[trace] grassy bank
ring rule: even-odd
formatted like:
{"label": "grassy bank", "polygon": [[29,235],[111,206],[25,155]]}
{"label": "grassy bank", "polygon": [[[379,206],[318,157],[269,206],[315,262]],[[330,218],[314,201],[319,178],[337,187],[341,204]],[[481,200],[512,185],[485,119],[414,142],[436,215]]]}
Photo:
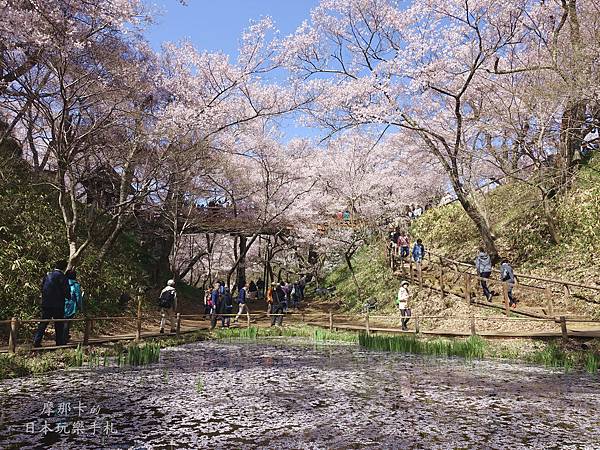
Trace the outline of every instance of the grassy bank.
{"label": "grassy bank", "polygon": [[62,349],[34,354],[23,352],[19,352],[15,354],[0,354],[0,379],[15,378],[34,375],[39,375],[53,371],[73,367],[96,367],[114,364],[118,366],[127,365],[141,365],[148,364],[158,361],[159,349],[204,340],[210,336],[204,331],[197,332],[184,334],[178,337],[154,338],[148,339],[140,344],[133,342],[126,343],[117,342],[97,347],[92,346],[84,348],[79,347],[74,349]]}
{"label": "grassy bank", "polygon": [[508,340],[504,341],[488,340],[475,336],[466,339],[418,338],[413,335],[368,335],[349,331],[330,331],[319,327],[309,326],[287,326],[285,327],[261,328],[257,327],[218,329],[211,332],[201,331],[175,336],[147,339],[142,344],[117,342],[105,346],[58,350],[34,355],[24,353],[10,354],[0,354],[0,379],[14,378],[42,374],[56,370],[73,367],[132,366],[150,364],[158,361],[160,349],[210,339],[234,340],[239,339],[252,340],[267,337],[303,337],[315,342],[333,341],[357,344],[364,348],[372,350],[452,357],[461,357],[468,360],[490,358],[526,362],[569,371],[574,370],[584,370],[595,375],[600,367],[600,340],[589,343],[588,348],[574,347],[559,340],[547,342],[522,341]]}
{"label": "grassy bank", "polygon": [[468,360],[489,358],[494,359],[505,359],[542,365],[548,368],[558,368],[567,372],[573,370],[584,370],[592,374],[597,374],[600,366],[600,352],[596,349],[569,349],[557,341],[551,341],[538,346],[523,345],[519,347],[512,344],[507,347],[506,343],[495,341],[488,341],[478,336],[473,336],[466,339],[419,339],[412,335],[367,335],[362,333],[359,338],[359,344],[365,348],[375,350],[452,357],[457,356]]}
{"label": "grassy bank", "polygon": [[325,286],[336,286],[335,297],[339,299],[343,309],[352,312],[358,312],[362,310],[363,304],[367,299],[377,299],[381,306],[393,306],[393,298],[397,290],[398,281],[394,277],[390,270],[385,257],[385,244],[379,240],[361,248],[352,259],[356,279],[360,287],[362,300],[358,295],[355,284],[347,265],[341,264],[326,276]]}
{"label": "grassy bank", "polygon": [[259,328],[257,327],[243,328],[232,328],[218,329],[213,331],[214,337],[218,339],[255,339],[265,337],[302,337],[311,339],[318,342],[331,341],[337,341],[354,343],[358,343],[358,335],[352,332],[336,331],[330,331],[322,328],[310,326],[288,326],[284,327]]}
{"label": "grassy bank", "polygon": [[[581,166],[570,190],[552,200],[553,218],[560,235],[560,243],[552,242],[547,219],[544,214],[539,192],[534,188],[523,183],[514,182],[501,186],[486,194],[477,196],[477,202],[484,213],[496,238],[496,244],[501,255],[509,257],[519,270],[594,284],[599,282],[600,264],[600,155],[596,155],[587,165]],[[476,228],[457,201],[448,205],[430,209],[411,225],[411,236],[422,238],[425,244],[455,259],[472,262],[480,241]]]}

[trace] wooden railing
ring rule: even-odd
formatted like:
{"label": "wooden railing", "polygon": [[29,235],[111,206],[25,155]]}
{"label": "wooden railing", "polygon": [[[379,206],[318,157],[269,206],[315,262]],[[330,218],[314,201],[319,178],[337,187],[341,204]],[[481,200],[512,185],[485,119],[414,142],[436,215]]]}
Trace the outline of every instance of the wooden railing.
{"label": "wooden railing", "polygon": [[[245,312],[246,327],[250,327],[260,319],[271,319],[275,316],[283,316],[294,322],[336,330],[363,331],[369,334],[376,332],[464,336],[482,334],[488,337],[539,337],[543,335],[547,337],[557,336],[567,340],[569,336],[587,337],[600,335],[600,320],[573,318],[563,316],[552,318],[535,318],[473,315],[469,316],[415,315],[410,317],[411,328],[414,325],[414,330],[406,331],[389,324],[389,319],[402,320],[400,313],[385,315],[379,315],[367,313],[360,315],[338,314],[331,311],[324,313],[307,313],[302,311],[282,314],[255,313]],[[9,334],[8,353],[15,353],[18,347],[18,330],[20,325],[31,323],[50,322],[84,322],[82,340],[69,345],[45,347],[41,349],[53,349],[78,345],[89,345],[94,323],[105,321],[134,321],[136,325],[136,333],[129,338],[139,342],[142,338],[142,319],[157,318],[158,313],[152,316],[143,316],[139,313],[134,316],[104,316],[73,319],[32,319],[20,320],[16,318],[0,321],[0,326],[9,326]],[[506,322],[525,321],[554,323],[560,327],[560,332],[548,332],[512,333],[477,330],[476,324],[481,321],[502,321]],[[468,333],[454,330],[424,329],[427,320],[467,320],[470,324]],[[181,335],[182,320],[200,320],[211,321],[210,317],[206,318],[201,314],[186,314],[176,313],[176,336]],[[598,329],[587,332],[569,332],[567,323],[591,323],[598,324]],[[121,336],[100,336],[105,342],[124,338]],[[193,327],[185,332],[199,331],[211,328],[209,326]],[[217,318],[223,317],[234,317],[238,314],[216,314]],[[380,319],[386,319],[388,323],[373,323]]]}
{"label": "wooden railing", "polygon": [[[510,315],[509,298],[508,294],[510,283],[501,281],[494,278],[484,278],[476,275],[474,266],[463,262],[453,260],[431,251],[426,251],[426,261],[416,264],[410,256],[406,259],[398,257],[396,252],[388,250],[388,257],[391,269],[395,271],[398,267],[412,283],[418,283],[420,287],[426,287],[439,291],[442,296],[451,294],[463,297],[470,304],[474,303],[473,295],[476,291],[473,287],[473,282],[485,281],[490,287],[500,284],[502,288],[502,292],[505,314]],[[596,293],[600,293],[600,286],[589,285],[563,280],[557,280],[518,273],[514,273],[518,281],[512,286],[516,291],[533,293],[544,298],[544,316],[554,316],[555,308],[554,298],[557,290],[552,290],[551,285],[563,287],[559,292],[568,296],[573,295],[568,286],[588,289]],[[512,310],[516,313],[530,315],[534,313],[520,310]],[[455,282],[448,283],[446,279],[448,275],[454,276]],[[436,284],[425,284],[423,280],[435,280]],[[426,268],[426,277],[423,276],[423,267],[424,263]],[[492,273],[497,275],[501,272],[494,268]],[[544,285],[538,285],[537,282],[544,282]],[[460,280],[460,287],[456,284]],[[458,287],[458,291],[451,290]]]}

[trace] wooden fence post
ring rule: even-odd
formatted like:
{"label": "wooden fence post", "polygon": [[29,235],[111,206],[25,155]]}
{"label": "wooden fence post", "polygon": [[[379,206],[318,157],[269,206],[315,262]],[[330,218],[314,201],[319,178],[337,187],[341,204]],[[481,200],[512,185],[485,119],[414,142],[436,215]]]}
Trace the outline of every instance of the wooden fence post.
{"label": "wooden fence post", "polygon": [[476,333],[475,318],[473,317],[472,316],[470,326],[471,330],[470,331],[472,336],[476,335]]}
{"label": "wooden fence post", "polygon": [[422,272],[422,262],[418,262],[417,265],[417,271],[418,275],[419,287],[421,288],[423,287]]}
{"label": "wooden fence post", "polygon": [[251,318],[249,310],[247,306],[246,307],[246,312],[247,324],[247,328],[250,328],[251,324]]}
{"label": "wooden fence post", "polygon": [[181,313],[177,313],[176,318],[176,336],[178,336],[180,335],[181,319]]}
{"label": "wooden fence post", "polygon": [[552,294],[551,288],[547,287],[544,289],[547,302],[547,315],[550,316],[554,316],[554,308]]}
{"label": "wooden fence post", "polygon": [[369,316],[369,312],[367,309],[366,316],[365,326],[367,335],[370,335],[370,331]]}
{"label": "wooden fence post", "polygon": [[563,340],[568,340],[567,322],[565,316],[560,316],[561,333],[562,335]]}
{"label": "wooden fence post", "polygon": [[504,301],[505,311],[505,315],[509,317],[510,311],[509,303],[508,288],[508,282],[503,282],[502,284]]}
{"label": "wooden fence post", "polygon": [[409,278],[412,283],[413,280],[413,261],[414,260],[410,259],[409,264]]}
{"label": "wooden fence post", "polygon": [[141,330],[142,326],[141,307],[142,299],[141,295],[142,291],[140,287],[138,290],[137,301],[137,309],[136,330],[136,339],[135,339],[138,343],[141,339]]}
{"label": "wooden fence post", "polygon": [[470,274],[466,272],[465,272],[463,276],[464,280],[464,297],[468,304],[471,304],[472,302],[470,288]]}
{"label": "wooden fence post", "polygon": [[11,318],[9,334],[8,352],[10,353],[14,353],[16,352],[17,342],[17,334],[18,320],[14,317]]}
{"label": "wooden fence post", "polygon": [[86,317],[84,320],[84,328],[83,345],[86,346],[88,345],[91,332],[92,323],[90,319]]}
{"label": "wooden fence post", "polygon": [[420,332],[420,327],[419,318],[418,315],[415,319],[415,333],[417,336]]}
{"label": "wooden fence post", "polygon": [[333,314],[331,310],[329,310],[329,330],[332,331],[333,331]]}

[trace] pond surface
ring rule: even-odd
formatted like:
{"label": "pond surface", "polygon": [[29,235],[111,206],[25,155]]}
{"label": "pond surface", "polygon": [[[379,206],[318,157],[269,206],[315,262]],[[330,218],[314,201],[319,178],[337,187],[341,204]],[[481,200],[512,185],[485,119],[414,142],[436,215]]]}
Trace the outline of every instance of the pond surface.
{"label": "pond surface", "polygon": [[313,345],[305,341],[269,341],[200,342],[162,351],[160,363],[140,368],[104,368],[61,371],[41,377],[0,382],[0,448],[71,449],[189,449],[290,448],[298,449],[399,448],[447,449],[471,448],[505,449],[534,448],[600,449],[600,378],[582,373],[565,374],[536,367],[491,361],[466,362],[460,359],[446,359],[365,351],[350,345]]}

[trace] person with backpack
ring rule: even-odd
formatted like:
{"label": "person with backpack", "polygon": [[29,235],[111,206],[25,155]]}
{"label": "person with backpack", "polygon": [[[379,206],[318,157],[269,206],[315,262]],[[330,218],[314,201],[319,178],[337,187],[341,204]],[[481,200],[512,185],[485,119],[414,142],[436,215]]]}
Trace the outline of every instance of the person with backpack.
{"label": "person with backpack", "polygon": [[272,302],[271,313],[272,317],[271,322],[271,326],[277,325],[282,327],[283,316],[285,309],[285,293],[283,289],[283,282],[276,285],[272,292]]}
{"label": "person with backpack", "polygon": [[410,296],[408,288],[409,284],[407,281],[402,281],[401,286],[398,292],[397,297],[397,305],[402,317],[401,322],[403,331],[408,330],[407,324],[410,319],[411,313],[409,306],[409,302]]}
{"label": "person with backpack", "polygon": [[160,333],[164,333],[164,327],[166,322],[166,318],[168,315],[170,327],[170,333],[174,333],[176,331],[175,312],[177,309],[177,297],[175,287],[175,281],[171,279],[167,281],[167,285],[161,292],[159,298],[159,306],[161,310]]}
{"label": "person with backpack", "polygon": [[[65,275],[68,281],[70,289],[70,295],[65,300],[64,316],[66,320],[74,317],[77,312],[81,310],[82,306],[82,293],[80,284],[76,279],[77,275],[75,270],[71,269],[66,272]],[[71,322],[64,322],[64,337],[63,341],[65,345],[68,343],[71,337],[69,333]]]}
{"label": "person with backpack", "polygon": [[241,314],[245,311],[249,314],[249,312],[246,301],[248,294],[247,295],[248,289],[249,287],[247,283],[239,290],[238,295],[237,302],[239,307],[238,308],[238,312],[234,320],[234,323],[238,323],[239,318]]}
{"label": "person with backpack", "polygon": [[413,259],[417,264],[421,264],[422,261],[425,255],[425,248],[423,244],[421,239],[417,239],[417,240],[413,247],[412,252]]}
{"label": "person with backpack", "polygon": [[492,264],[490,256],[487,254],[482,246],[480,246],[478,255],[475,259],[475,265],[477,273],[480,278],[480,283],[485,297],[488,302],[492,302],[492,294],[489,289],[487,283],[487,279],[489,279],[491,275],[492,269]]}
{"label": "person with backpack", "polygon": [[215,328],[218,319],[219,313],[222,307],[223,299],[224,287],[224,283],[220,282],[214,283],[214,287],[211,293],[211,330]]}
{"label": "person with backpack", "polygon": [[258,288],[256,283],[252,280],[251,280],[247,288],[247,299],[249,303],[250,303],[258,298]]}
{"label": "person with backpack", "polygon": [[231,316],[233,309],[233,299],[228,287],[223,286],[223,290],[221,306],[221,310],[219,311],[221,318],[221,328],[230,327]]}
{"label": "person with backpack", "polygon": [[515,308],[517,303],[513,295],[513,289],[516,282],[516,278],[513,271],[512,267],[507,259],[502,259],[501,263],[500,276],[500,281],[507,283],[508,296],[509,300],[509,307]]}
{"label": "person with backpack", "polygon": [[[65,302],[66,298],[70,297],[70,290],[69,283],[64,272],[68,265],[67,260],[61,260],[56,262],[53,270],[45,275],[42,281],[41,291],[42,295],[41,307],[42,311],[41,318],[43,320],[53,319],[57,320],[64,319],[65,307]],[[49,322],[39,322],[33,341],[33,347],[40,347],[46,329]],[[55,335],[55,341],[57,346],[64,345],[64,322],[60,321],[54,321]]]}

